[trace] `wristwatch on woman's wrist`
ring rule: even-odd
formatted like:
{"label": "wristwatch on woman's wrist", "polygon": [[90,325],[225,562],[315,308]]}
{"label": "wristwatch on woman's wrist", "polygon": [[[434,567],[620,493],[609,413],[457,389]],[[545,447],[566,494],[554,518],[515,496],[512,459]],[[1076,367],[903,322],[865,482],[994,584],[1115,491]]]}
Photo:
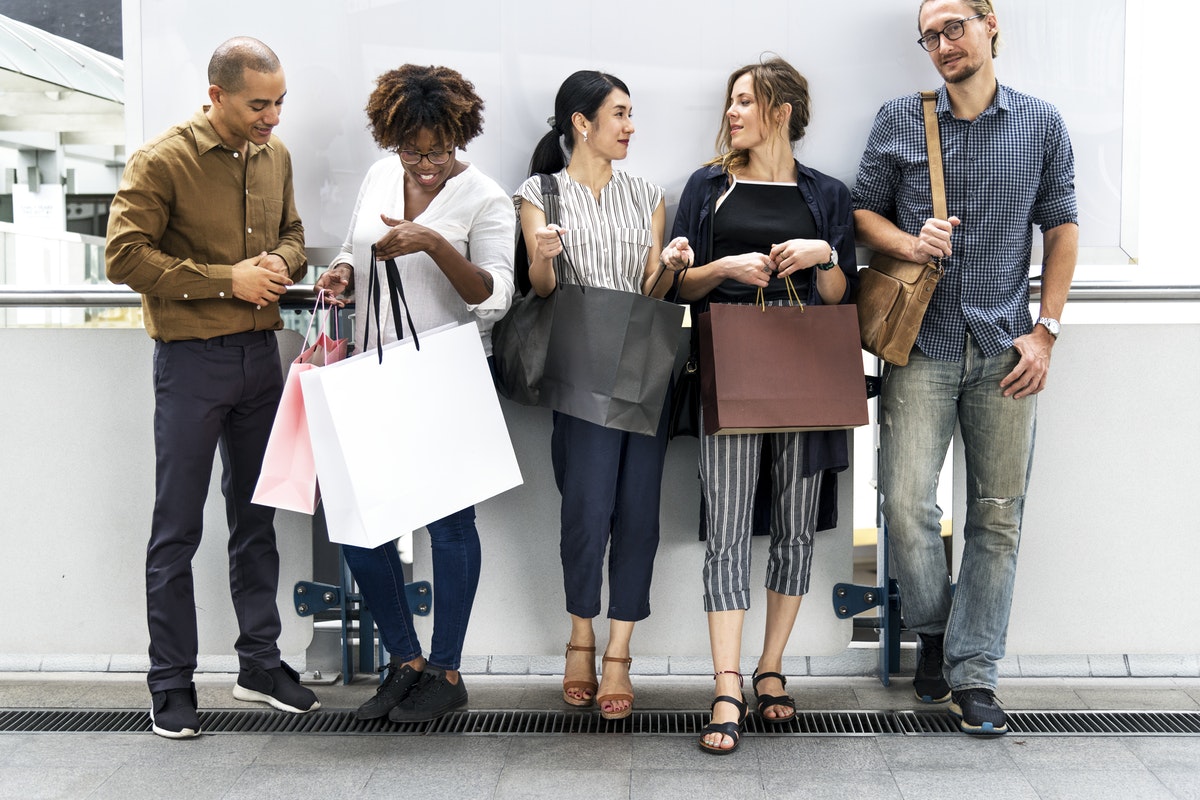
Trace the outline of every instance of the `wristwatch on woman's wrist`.
{"label": "wristwatch on woman's wrist", "polygon": [[838,255],[836,250],[830,243],[830,260],[826,263],[816,265],[819,270],[828,270],[838,266]]}

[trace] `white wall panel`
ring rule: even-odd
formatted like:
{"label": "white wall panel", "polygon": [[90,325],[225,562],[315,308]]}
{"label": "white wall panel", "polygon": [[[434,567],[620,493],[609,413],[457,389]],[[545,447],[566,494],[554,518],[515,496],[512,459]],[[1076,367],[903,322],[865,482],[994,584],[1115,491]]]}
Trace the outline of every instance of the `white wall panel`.
{"label": "white wall panel", "polygon": [[[461,70],[485,100],[485,132],[465,155],[509,190],[522,181],[534,143],[545,131],[557,86],[573,70],[596,67],[616,74],[630,86],[638,131],[624,168],[665,185],[672,206],[689,172],[712,155],[729,71],[770,51],[786,57],[810,79],[814,117],[799,157],[816,168],[852,183],[872,119],[883,101],[903,93],[936,86],[940,80],[916,42],[916,2],[881,0],[826,2],[771,0],[659,0],[633,6],[520,0],[471,0],[446,8],[421,3],[312,0],[251,4],[222,0],[199,4],[172,0],[126,0],[127,71],[131,115],[127,122],[130,148],[191,114],[205,99],[207,61],[216,44],[237,33],[258,36],[277,50],[287,74],[289,94],[278,132],[294,153],[299,204],[312,248],[340,246],[364,170],[380,155],[367,132],[363,108],[377,74],[406,62],[442,64]],[[1125,0],[1076,0],[1060,3],[1006,0],[998,5],[1004,46],[997,64],[999,80],[1058,104],[1071,131],[1076,152],[1085,263],[1124,261],[1121,252],[1125,30]]]}

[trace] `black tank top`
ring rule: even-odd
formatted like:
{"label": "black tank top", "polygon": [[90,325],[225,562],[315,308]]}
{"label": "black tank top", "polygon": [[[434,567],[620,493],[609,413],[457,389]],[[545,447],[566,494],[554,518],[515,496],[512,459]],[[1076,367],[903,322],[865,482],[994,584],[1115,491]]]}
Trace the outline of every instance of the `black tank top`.
{"label": "black tank top", "polygon": [[[721,202],[713,219],[713,259],[752,252],[769,254],[772,245],[791,239],[813,239],[820,238],[813,215],[795,183],[759,183],[738,181]],[[727,279],[712,291],[709,298],[712,302],[741,303],[754,303],[758,294],[756,288],[732,279]],[[788,299],[784,280],[773,276],[768,286],[763,290],[766,301]],[[791,274],[794,286],[802,299],[807,298],[811,279],[811,269]]]}

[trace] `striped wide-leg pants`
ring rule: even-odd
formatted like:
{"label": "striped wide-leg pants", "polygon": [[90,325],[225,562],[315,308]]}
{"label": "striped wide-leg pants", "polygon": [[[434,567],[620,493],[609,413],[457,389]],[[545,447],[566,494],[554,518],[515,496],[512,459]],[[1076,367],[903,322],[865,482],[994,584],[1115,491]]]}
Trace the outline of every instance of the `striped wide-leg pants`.
{"label": "striped wide-leg pants", "polygon": [[704,569],[705,611],[722,611],[749,608],[749,581],[754,500],[764,440],[769,440],[771,451],[772,496],[769,552],[765,584],[768,589],[786,595],[804,595],[808,590],[822,472],[806,477],[801,473],[807,434],[800,432],[782,433],[701,436],[700,471],[708,521],[707,548]]}

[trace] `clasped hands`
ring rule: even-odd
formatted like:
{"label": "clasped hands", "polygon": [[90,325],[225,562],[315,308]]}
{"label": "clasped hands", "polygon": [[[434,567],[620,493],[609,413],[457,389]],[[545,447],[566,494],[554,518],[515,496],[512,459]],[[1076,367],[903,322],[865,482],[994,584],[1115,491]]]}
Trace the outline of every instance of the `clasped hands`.
{"label": "clasped hands", "polygon": [[[726,276],[745,284],[758,287],[766,287],[773,276],[785,277],[801,270],[809,269],[818,264],[826,262],[829,245],[821,240],[792,239],[772,246],[769,253],[746,253],[722,259],[724,272]],[[661,259],[666,268],[677,270],[693,265],[695,254],[686,237],[677,237],[667,244],[662,251]]]}
{"label": "clasped hands", "polygon": [[287,286],[293,285],[286,262],[278,255],[264,251],[258,255],[234,264],[232,270],[232,289],[234,297],[247,302],[255,304],[257,309],[276,301],[286,292]]}

